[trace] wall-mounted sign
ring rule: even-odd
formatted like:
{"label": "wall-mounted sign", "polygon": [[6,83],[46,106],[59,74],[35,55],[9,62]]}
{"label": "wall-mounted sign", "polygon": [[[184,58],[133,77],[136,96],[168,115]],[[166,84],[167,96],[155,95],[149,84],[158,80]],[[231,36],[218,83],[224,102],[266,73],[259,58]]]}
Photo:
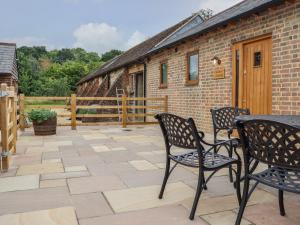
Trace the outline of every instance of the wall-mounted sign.
{"label": "wall-mounted sign", "polygon": [[213,73],[214,79],[224,79],[225,77],[225,68],[221,67],[223,68],[216,68]]}

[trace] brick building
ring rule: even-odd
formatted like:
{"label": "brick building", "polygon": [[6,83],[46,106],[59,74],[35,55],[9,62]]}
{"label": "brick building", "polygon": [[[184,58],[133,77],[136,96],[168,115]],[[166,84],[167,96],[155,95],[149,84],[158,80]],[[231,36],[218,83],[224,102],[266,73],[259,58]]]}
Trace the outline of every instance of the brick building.
{"label": "brick building", "polygon": [[5,83],[9,86],[13,86],[17,88],[18,76],[17,64],[16,55],[16,44],[8,43],[1,43],[0,41],[0,83]]}
{"label": "brick building", "polygon": [[[210,108],[232,105],[250,109],[253,114],[300,114],[300,1],[270,0],[246,0],[215,15],[208,20],[204,20],[195,14],[180,23],[147,51],[140,51],[138,59],[144,64],[134,64],[133,68],[143,65],[144,92],[147,97],[156,97],[169,96],[169,112],[185,117],[193,117],[201,129],[208,131],[212,130]],[[133,64],[129,63],[126,67],[122,67],[127,74]],[[112,71],[117,71],[120,67],[113,67]],[[124,84],[124,87],[130,87],[130,83]]]}
{"label": "brick building", "polygon": [[210,109],[214,107],[228,106],[232,105],[250,109],[252,114],[295,114],[300,115],[300,1],[246,0],[216,15],[184,33],[175,34],[151,50],[147,56],[150,59],[147,64],[147,96],[156,97],[169,95],[169,112],[186,117],[192,117],[196,120],[198,127],[209,132],[212,128]]}

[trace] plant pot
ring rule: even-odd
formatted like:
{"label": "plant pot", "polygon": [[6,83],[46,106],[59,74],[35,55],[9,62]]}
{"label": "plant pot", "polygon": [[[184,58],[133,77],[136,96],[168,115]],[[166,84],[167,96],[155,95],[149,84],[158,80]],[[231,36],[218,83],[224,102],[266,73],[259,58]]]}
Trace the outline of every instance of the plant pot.
{"label": "plant pot", "polygon": [[33,121],[34,134],[37,136],[54,135],[56,134],[57,120],[57,118],[54,118],[44,121],[38,123],[37,121]]}

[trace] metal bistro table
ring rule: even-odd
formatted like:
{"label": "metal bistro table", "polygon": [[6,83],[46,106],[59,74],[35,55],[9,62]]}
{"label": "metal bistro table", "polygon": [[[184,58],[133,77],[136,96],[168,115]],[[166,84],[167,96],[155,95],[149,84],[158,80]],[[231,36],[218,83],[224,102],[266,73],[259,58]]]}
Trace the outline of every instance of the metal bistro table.
{"label": "metal bistro table", "polygon": [[300,129],[300,116],[292,115],[242,115],[244,116],[239,116],[235,118],[235,121],[244,121],[256,119],[261,120],[268,120],[282,123],[297,127],[298,128]]}
{"label": "metal bistro table", "polygon": [[[258,120],[266,120],[278,122],[299,128],[300,130],[300,116],[292,115],[241,115],[243,116],[238,116],[235,118],[235,122],[239,121]],[[255,161],[251,161],[253,164],[250,169],[250,173],[253,173],[257,167],[259,163],[256,159]],[[245,177],[244,176],[239,180],[243,181]]]}

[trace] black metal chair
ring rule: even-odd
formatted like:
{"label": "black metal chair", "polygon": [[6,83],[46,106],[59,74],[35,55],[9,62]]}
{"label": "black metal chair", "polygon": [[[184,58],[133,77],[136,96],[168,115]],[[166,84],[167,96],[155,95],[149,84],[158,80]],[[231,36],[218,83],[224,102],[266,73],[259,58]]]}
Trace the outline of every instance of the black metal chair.
{"label": "black metal chair", "polygon": [[[265,120],[251,120],[247,121],[237,121],[236,123],[239,134],[240,135],[244,158],[245,176],[243,196],[236,222],[236,225],[240,225],[244,210],[249,199],[254,190],[259,183],[278,189],[280,214],[284,217],[285,213],[283,195],[284,191],[300,194],[300,129],[295,127],[277,122]],[[253,158],[260,162],[268,165],[268,169],[262,172],[256,174],[250,171],[250,159]],[[250,179],[255,181],[254,186],[249,190]]]}
{"label": "black metal chair", "polygon": [[[199,173],[197,189],[189,219],[193,220],[199,199],[202,191],[206,189],[206,185],[213,175],[219,170],[230,165],[235,164],[237,165],[237,170],[234,170],[237,181],[240,181],[241,167],[241,160],[232,158],[218,154],[213,151],[215,147],[230,145],[228,141],[219,142],[218,144],[210,144],[204,141],[204,132],[198,132],[193,119],[184,119],[175,115],[164,113],[154,116],[159,122],[164,137],[166,150],[166,166],[165,175],[159,196],[160,200],[163,196],[167,181],[170,175],[177,165],[179,164],[190,167],[199,168]],[[176,155],[172,153],[171,146],[175,146],[184,149],[188,149],[187,153]],[[236,189],[238,200],[240,204],[241,198],[240,187],[239,182]],[[213,171],[213,172],[206,180],[203,173],[206,171]],[[170,164],[171,160],[176,163],[171,169]],[[209,149],[205,150],[204,145],[209,147]]]}
{"label": "black metal chair", "polygon": [[[214,139],[214,143],[216,144],[225,140],[221,138],[218,138],[220,132],[222,131],[226,131],[228,139],[228,140],[232,140],[230,142],[230,146],[226,148],[228,152],[228,157],[232,157],[233,153],[233,149],[237,148],[239,145],[239,140],[231,137],[232,134],[234,129],[236,128],[234,122],[236,117],[242,115],[249,115],[250,113],[249,109],[245,109],[234,107],[224,107],[220,108],[215,108],[210,110],[211,112],[213,124]],[[229,176],[230,182],[233,182],[232,168],[230,165],[229,170]],[[216,148],[215,151],[218,152],[219,148]]]}

